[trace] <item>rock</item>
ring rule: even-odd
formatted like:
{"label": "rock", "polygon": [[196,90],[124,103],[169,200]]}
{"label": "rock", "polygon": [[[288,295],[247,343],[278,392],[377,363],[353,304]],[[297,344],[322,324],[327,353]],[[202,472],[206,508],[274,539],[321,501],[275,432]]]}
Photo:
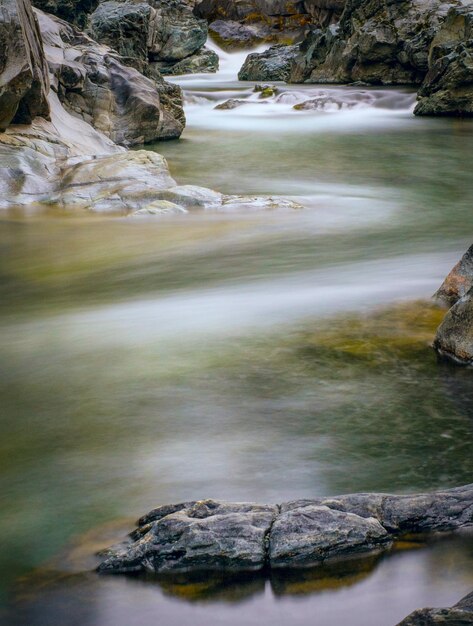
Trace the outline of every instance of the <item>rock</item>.
{"label": "rock", "polygon": [[473,624],[473,592],[461,600],[451,608],[435,608],[418,610],[414,612],[401,622],[398,626],[468,626]]}
{"label": "rock", "polygon": [[361,81],[371,84],[420,84],[428,70],[429,48],[450,7],[458,3],[454,0],[348,0],[337,28],[312,29],[301,45],[300,53],[294,63],[289,80],[293,82],[328,83],[345,83]]}
{"label": "rock", "polygon": [[159,77],[157,82],[147,78],[134,68],[124,64],[123,59],[106,46],[98,44],[72,26],[61,20],[37,11],[49,66],[53,76],[53,84],[61,101],[70,113],[90,124],[120,145],[131,146],[164,139],[178,138],[182,132],[185,123],[180,90],[177,86],[167,84]]}
{"label": "rock", "polygon": [[362,554],[374,553],[383,550],[393,540],[377,519],[361,517],[355,514],[331,509],[325,506],[307,505],[299,508],[294,508],[279,515],[273,525],[270,537],[270,562],[272,567],[294,567],[308,565],[312,566],[345,558],[354,558]]}
{"label": "rock", "polygon": [[52,14],[70,23],[74,24],[83,29],[86,27],[88,15],[94,11],[100,0],[34,0],[33,5],[39,9],[46,13]]}
{"label": "rock", "polygon": [[271,47],[263,53],[253,53],[248,56],[239,72],[238,76],[239,80],[246,81],[263,81],[267,80],[276,81],[286,81],[289,77],[292,63],[298,53],[299,49],[297,45],[288,46],[280,45]]}
{"label": "rock", "polygon": [[106,557],[99,567],[99,572],[128,572],[146,569],[154,572],[233,569],[259,570],[268,565],[272,568],[314,566],[333,561],[357,558],[387,550],[396,538],[407,533],[423,533],[456,530],[473,526],[473,484],[464,487],[425,494],[398,496],[382,494],[352,494],[336,497],[288,502],[277,506],[225,503],[208,500],[159,507],[140,519],[138,528],[131,533],[127,542],[107,551]]}
{"label": "rock", "polygon": [[177,75],[203,73],[214,73],[218,71],[219,67],[219,56],[213,51],[204,47],[198,52],[174,64],[164,63],[157,63],[156,65],[161,73],[164,75]]}
{"label": "rock", "polygon": [[468,4],[450,9],[446,19],[432,42],[429,57],[429,69],[418,95],[418,103],[414,112],[418,115],[472,116],[473,110],[473,6]]}
{"label": "rock", "polygon": [[207,500],[198,502],[188,508],[170,514],[152,523],[147,533],[127,548],[114,554],[104,561],[99,568],[99,572],[130,572],[144,569],[157,572],[186,572],[192,570],[211,570],[216,569],[249,571],[262,569],[265,564],[267,536],[277,513],[277,507],[248,504],[228,504]]}
{"label": "rock", "polygon": [[279,93],[279,89],[273,85],[262,85],[258,84],[254,87],[253,91],[260,94],[259,98],[265,99],[276,95]]}
{"label": "rock", "polygon": [[229,51],[255,47],[258,45],[271,39],[271,32],[267,27],[253,24],[248,25],[233,21],[215,20],[209,26],[209,33],[221,48]]}
{"label": "rock", "polygon": [[300,210],[304,208],[303,206],[296,202],[287,199],[275,197],[268,197],[244,196],[230,195],[223,198],[221,210],[228,212],[256,211],[281,210]]}
{"label": "rock", "polygon": [[[108,1],[101,3],[90,17],[90,30],[95,39],[118,51],[120,55],[133,59],[145,66],[149,62],[156,63],[155,67],[161,70],[167,69],[167,73],[175,73],[170,70],[177,63],[190,58],[202,49],[207,39],[208,29],[206,21],[195,16],[190,6],[182,0],[151,0],[147,2],[126,2]],[[207,65],[215,66],[215,55],[209,51],[188,64],[187,69],[192,70],[195,64],[198,71],[205,71]]]}
{"label": "rock", "polygon": [[28,0],[2,0],[0,15],[0,130],[5,130],[11,122],[29,124],[36,116],[49,117],[49,107],[47,99],[49,88],[48,70],[44,57],[38,24]]}
{"label": "rock", "polygon": [[451,307],[462,297],[468,292],[473,285],[473,244],[450,272],[439,289],[434,296],[436,300]]}
{"label": "rock", "polygon": [[249,101],[245,100],[234,99],[231,99],[219,104],[214,107],[215,110],[232,110],[239,107],[249,103]]}
{"label": "rock", "polygon": [[439,355],[460,364],[470,365],[473,364],[473,288],[470,288],[468,292],[455,303],[447,313],[437,331],[433,346]]}

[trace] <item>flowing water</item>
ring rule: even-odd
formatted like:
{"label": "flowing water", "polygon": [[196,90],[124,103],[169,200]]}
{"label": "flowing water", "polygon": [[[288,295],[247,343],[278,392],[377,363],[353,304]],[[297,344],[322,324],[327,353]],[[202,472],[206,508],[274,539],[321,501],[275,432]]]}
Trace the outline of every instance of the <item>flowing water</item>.
{"label": "flowing water", "polygon": [[[262,100],[252,84],[238,82],[235,75],[244,57],[222,53],[222,70],[216,75],[175,78],[185,89],[188,126],[181,140],[149,147],[165,154],[179,183],[204,185],[229,194],[277,194],[297,200],[304,209],[228,214],[212,212],[165,218],[116,219],[43,217],[3,220],[0,228],[1,436],[0,530],[2,539],[1,578],[3,598],[14,605],[7,624],[115,626],[162,624],[316,624],[320,626],[391,626],[419,606],[451,604],[473,588],[473,538],[455,537],[394,553],[353,573],[307,572],[232,580],[221,578],[189,582],[98,577],[89,571],[94,563],[57,556],[76,536],[114,520],[135,518],[159,503],[204,497],[267,502],[368,489],[401,492],[452,486],[473,482],[473,386],[470,371],[438,364],[429,344],[443,312],[429,304],[428,299],[468,245],[473,228],[471,160],[473,152],[473,126],[470,121],[415,119],[412,114],[415,96],[410,90],[278,85],[277,95]],[[245,103],[230,111],[213,108],[232,97]],[[79,540],[80,552],[90,556],[97,544],[86,538]],[[104,531],[103,545],[132,525],[126,520],[119,530]]]}

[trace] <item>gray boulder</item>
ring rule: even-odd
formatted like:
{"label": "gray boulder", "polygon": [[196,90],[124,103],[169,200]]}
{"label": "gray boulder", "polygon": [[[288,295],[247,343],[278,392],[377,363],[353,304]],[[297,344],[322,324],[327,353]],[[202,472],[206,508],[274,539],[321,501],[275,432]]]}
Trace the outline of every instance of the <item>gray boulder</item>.
{"label": "gray boulder", "polygon": [[[150,0],[146,2],[119,2],[112,0],[101,3],[90,17],[90,30],[92,35],[98,42],[103,43],[118,51],[119,54],[141,64],[138,68],[143,71],[149,61],[155,63],[157,68],[170,70],[178,63],[199,53],[207,40],[208,30],[206,21],[195,16],[190,5],[182,0]],[[210,56],[208,53],[206,59],[202,56],[194,60],[200,71],[205,67],[205,59],[209,64]],[[189,63],[188,69],[194,67]]]}
{"label": "gray boulder", "polygon": [[47,97],[49,89],[48,69],[44,57],[41,36],[36,18],[28,0],[0,0],[0,130],[4,130],[11,122],[29,124],[36,116],[49,117],[49,107]]}
{"label": "gray boulder", "polygon": [[139,520],[138,527],[124,544],[108,550],[99,568],[100,572],[125,572],[147,570],[157,572],[176,571],[236,569],[259,570],[268,565],[274,568],[315,566],[329,562],[357,558],[387,550],[395,538],[407,533],[423,533],[456,530],[473,526],[473,484],[464,487],[427,494],[396,496],[381,494],[353,494],[335,497],[293,501],[274,506],[251,504],[231,504],[208,500],[157,508]]}
{"label": "gray boulder", "polygon": [[473,5],[464,2],[464,6],[455,7],[450,10],[444,23],[432,42],[429,57],[429,69],[418,95],[418,103],[415,110],[415,115],[473,116]]}
{"label": "gray boulder", "polygon": [[263,53],[255,53],[249,54],[239,72],[238,76],[239,80],[246,81],[286,81],[289,77],[291,70],[292,63],[296,57],[299,51],[298,45],[287,46],[283,45],[277,45],[271,47]]}
{"label": "gray boulder", "polygon": [[312,505],[304,505],[287,511],[278,516],[271,530],[269,555],[271,567],[292,567],[321,564],[330,561],[356,557],[383,550],[393,540],[379,521],[371,517],[362,517],[356,514],[332,509],[326,506]]}
{"label": "gray boulder", "polygon": [[398,626],[471,626],[473,623],[473,592],[461,600],[451,608],[433,608],[417,610],[402,621]]}
{"label": "gray boulder", "polygon": [[162,75],[177,75],[203,73],[214,73],[218,71],[219,67],[219,56],[213,51],[204,47],[199,51],[189,57],[175,63],[170,63],[162,62],[152,63],[151,66],[156,66]]}
{"label": "gray boulder", "polygon": [[267,536],[277,513],[277,507],[246,504],[226,504],[208,500],[198,502],[191,506],[163,517],[150,524],[146,533],[130,546],[110,556],[98,569],[102,572],[130,572],[145,569],[156,572],[223,569],[228,570],[261,570],[265,564]]}
{"label": "gray boulder", "polygon": [[340,20],[338,28],[312,29],[301,46],[300,53],[293,67],[290,78],[290,82],[304,82],[343,83],[361,81],[371,84],[420,84],[428,70],[428,56],[431,43],[451,7],[457,4],[456,0],[348,0]]}
{"label": "gray boulder", "polygon": [[115,143],[126,146],[138,145],[154,141],[179,137],[185,124],[180,87],[168,84],[157,75],[156,80],[148,79],[134,68],[124,64],[123,59],[106,46],[98,44],[66,22],[38,11],[40,25],[44,40],[46,55],[53,78],[53,85],[58,94],[60,100],[70,113],[82,119],[109,137]]}
{"label": "gray boulder", "polygon": [[456,302],[448,312],[437,331],[433,346],[440,356],[461,364],[469,365],[473,364],[473,288],[470,288],[468,292]]}

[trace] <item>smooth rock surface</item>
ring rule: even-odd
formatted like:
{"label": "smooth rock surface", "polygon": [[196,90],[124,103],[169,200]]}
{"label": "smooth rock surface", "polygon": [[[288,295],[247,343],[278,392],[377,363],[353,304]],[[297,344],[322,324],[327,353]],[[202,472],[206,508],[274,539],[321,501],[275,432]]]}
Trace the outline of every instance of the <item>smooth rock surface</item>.
{"label": "smooth rock surface", "polygon": [[471,626],[473,623],[473,591],[456,604],[450,608],[437,608],[421,609],[414,612],[402,621],[398,626]]}
{"label": "smooth rock surface", "polygon": [[36,18],[28,0],[1,0],[0,5],[0,130],[5,130],[11,122],[29,124],[36,116],[49,117],[49,105],[47,99],[49,88],[48,68],[44,58],[41,36]]}
{"label": "smooth rock surface", "polygon": [[176,138],[181,134],[185,123],[180,89],[176,86],[146,78],[137,70],[125,64],[122,58],[106,46],[98,44],[72,26],[61,20],[37,11],[44,42],[46,55],[53,78],[52,82],[62,103],[71,114],[82,119],[112,139],[115,143],[126,146],[138,145],[156,140]]}
{"label": "smooth rock surface", "polygon": [[454,531],[473,526],[473,484],[464,487],[432,493],[400,496],[381,494],[351,494],[337,497],[295,501],[273,506],[244,503],[225,503],[208,500],[159,507],[140,519],[138,528],[131,533],[128,542],[107,551],[105,559],[98,568],[100,572],[125,572],[147,570],[158,572],[206,569],[261,569],[267,565],[274,568],[315,566],[334,561],[357,558],[389,549],[393,541],[404,534]]}
{"label": "smooth rock surface", "polygon": [[281,45],[277,45],[271,47],[262,53],[253,53],[248,56],[239,72],[238,77],[239,80],[247,81],[286,81],[289,77],[291,70],[292,63],[296,57],[300,48],[296,45],[289,46]]}

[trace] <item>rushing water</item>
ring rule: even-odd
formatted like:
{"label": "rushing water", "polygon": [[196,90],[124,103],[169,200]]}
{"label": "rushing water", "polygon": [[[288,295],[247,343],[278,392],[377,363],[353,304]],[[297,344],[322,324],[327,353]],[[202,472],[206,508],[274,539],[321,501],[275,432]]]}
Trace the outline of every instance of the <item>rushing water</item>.
{"label": "rushing water", "polygon": [[[150,147],[164,153],[178,182],[205,185],[230,194],[278,194],[296,199],[305,209],[241,214],[199,213],[183,217],[104,220],[100,218],[3,220],[0,232],[0,304],[2,413],[0,530],[2,541],[1,577],[4,597],[16,595],[15,607],[6,622],[32,625],[126,626],[159,620],[164,624],[316,624],[320,626],[391,626],[417,606],[450,604],[473,587],[473,551],[471,537],[449,539],[391,555],[352,575],[310,572],[240,580],[168,581],[98,577],[88,572],[95,561],[73,565],[56,555],[72,538],[103,523],[137,516],[159,503],[202,497],[275,502],[293,498],[361,490],[410,491],[465,484],[473,478],[473,386],[470,372],[437,364],[429,344],[442,313],[425,301],[469,244],[473,227],[471,161],[473,150],[473,125],[467,121],[414,119],[412,111],[415,96],[410,90],[278,85],[277,95],[262,101],[252,85],[235,80],[243,55],[222,55],[222,70],[218,75],[175,78],[185,89],[188,125],[182,140]],[[247,102],[236,109],[215,111],[214,107],[232,97]],[[96,545],[84,538],[81,552],[90,555]],[[309,99],[317,103],[315,109],[293,109]],[[113,530],[101,542],[112,541]]]}

